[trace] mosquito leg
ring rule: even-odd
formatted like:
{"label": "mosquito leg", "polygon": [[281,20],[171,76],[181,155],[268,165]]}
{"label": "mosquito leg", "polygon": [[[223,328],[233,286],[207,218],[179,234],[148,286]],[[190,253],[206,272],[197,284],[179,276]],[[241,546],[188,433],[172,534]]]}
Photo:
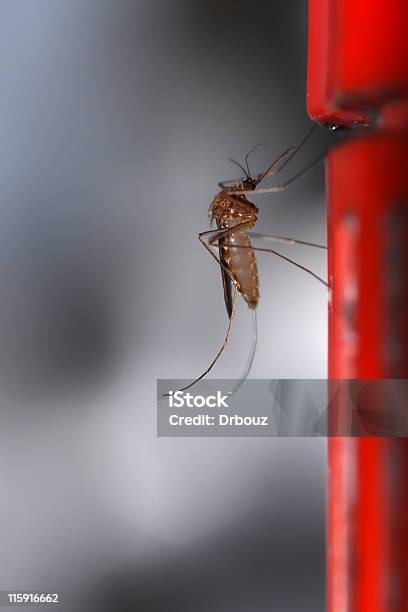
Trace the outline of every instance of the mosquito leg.
{"label": "mosquito leg", "polygon": [[[281,172],[308,140],[318,125],[315,124],[306,134],[299,144],[291,146],[285,151],[279,155],[265,171],[254,177],[256,184],[260,183],[267,177],[274,176]],[[245,179],[242,178],[225,180],[218,182],[219,189],[225,189],[228,184],[236,184]],[[246,154],[245,159],[249,174],[248,157],[252,151],[262,144],[262,145],[267,143],[260,143],[256,145]],[[241,194],[246,194],[252,192],[244,190],[236,193]],[[273,189],[273,191],[282,191],[282,185],[280,189]],[[258,189],[257,192],[267,193]],[[268,191],[269,193],[272,189]]]}
{"label": "mosquito leg", "polygon": [[[299,144],[290,147],[278,156],[266,170],[258,175],[255,179],[258,184],[266,177],[275,175],[282,171],[287,164],[291,161],[296,154],[304,145],[313,133],[317,126],[316,123],[306,134]],[[223,190],[228,184],[241,182],[244,179],[240,178],[241,179],[232,179],[219,182],[218,185]],[[266,143],[260,143],[256,145],[246,154],[245,159],[249,173],[248,162],[248,157],[257,146],[268,144]],[[243,191],[237,193],[242,194],[250,192]]]}
{"label": "mosquito leg", "polygon": [[[222,234],[224,230],[208,230],[197,235],[199,240],[214,258],[222,269],[224,269],[230,277],[233,283],[232,311],[229,317],[228,325],[223,344],[206,370],[190,384],[178,390],[181,391],[185,391],[193,386],[207,375],[212,369],[220,357],[227,345],[231,331],[233,317],[234,315],[237,290],[236,283],[228,267],[224,265],[222,261],[217,256],[214,251],[215,251],[216,247],[207,243],[204,238],[204,236],[208,236],[216,234]],[[220,239],[218,235],[216,239]]]}
{"label": "mosquito leg", "polygon": [[[235,281],[229,268],[223,264],[212,249],[218,240],[238,231],[242,231],[253,224],[249,222],[244,222],[226,230],[211,230],[200,233],[198,237],[200,241],[216,260],[219,265],[226,270],[235,285]],[[274,254],[309,274],[328,287],[328,283],[308,268],[280,253],[272,249],[242,245],[234,245],[234,249],[242,248],[262,252],[268,252]],[[247,232],[248,236],[289,244],[295,244],[309,246],[324,249],[328,248],[323,245],[302,241],[280,236],[266,235],[254,232]],[[212,235],[208,243],[202,237]]]}
{"label": "mosquito leg", "polygon": [[311,270],[308,268],[291,259],[272,249],[269,249],[257,247],[251,247],[254,251],[267,252],[274,254],[282,259],[304,271],[313,277],[321,283],[328,288],[329,284],[323,279]]}
{"label": "mosquito leg", "polygon": [[267,241],[279,242],[281,243],[295,245],[301,245],[313,247],[323,249],[327,249],[327,246],[305,241],[303,241],[287,237],[274,235],[268,235],[260,233],[250,231],[246,233],[250,237]]}
{"label": "mosquito leg", "polygon": [[[183,388],[179,389],[179,391],[185,391],[193,386],[198,382],[204,378],[212,369],[220,357],[226,347],[228,343],[231,330],[235,307],[236,298],[237,290],[234,284],[233,305],[232,310],[232,314],[229,320],[227,329],[223,343],[221,347],[214,358],[211,363],[205,371],[191,383]],[[163,395],[167,396],[170,394],[165,394]]]}
{"label": "mosquito leg", "polygon": [[[225,238],[232,234],[245,230],[253,226],[253,220],[251,220],[242,222],[236,225],[226,229],[219,229],[213,231],[213,236],[209,240],[209,244],[213,244],[221,238]],[[200,234],[202,236],[211,232],[205,232]]]}
{"label": "mosquito leg", "polygon": [[272,249],[263,248],[244,245],[234,245],[234,248],[238,249],[239,248],[245,249],[249,249],[253,251],[266,252],[271,253],[288,262],[309,274],[325,286],[329,287],[328,283],[323,279],[308,268],[304,266],[282,254]]}
{"label": "mosquito leg", "polygon": [[244,190],[234,191],[234,195],[246,195],[250,194],[251,196],[261,194],[276,192],[280,192],[285,190],[287,186],[294,182],[305,174],[320,161],[323,159],[327,152],[328,151],[324,151],[308,165],[289,179],[280,185],[270,186],[272,187],[258,189],[248,190]]}
{"label": "mosquito leg", "polygon": [[[211,255],[215,259],[218,264],[228,275],[235,286],[236,286],[236,282],[232,274],[230,269],[222,262],[213,249],[216,248],[212,245],[208,244],[203,237],[212,234],[220,234],[219,230],[209,230],[201,233],[197,235],[199,240]],[[217,240],[220,238],[217,236]]]}
{"label": "mosquito leg", "polygon": [[[233,228],[229,228],[226,230],[210,230],[202,232],[197,236],[199,240],[215,259],[221,268],[225,270],[230,277],[233,283],[232,311],[230,316],[226,333],[223,343],[213,360],[206,370],[190,384],[178,390],[185,391],[189,389],[206,376],[212,369],[225,349],[228,343],[232,325],[232,321],[234,316],[236,299],[238,289],[235,281],[229,268],[217,257],[216,252],[217,247],[213,243],[214,240],[218,240],[236,231],[238,227],[242,230],[243,226],[247,227],[249,222],[244,222]],[[253,338],[249,360],[243,374],[238,383],[231,393],[235,393],[247,377],[252,365],[255,353],[257,341],[256,324],[256,314],[254,310],[254,317]],[[209,245],[205,240],[205,237],[213,236],[209,240]]]}
{"label": "mosquito leg", "polygon": [[[283,161],[279,166],[277,170],[274,174],[280,172],[293,158],[296,154],[303,146],[308,140],[313,133],[317,126],[316,123],[306,134],[299,144],[295,146],[288,150],[289,155]],[[268,172],[264,173],[263,178],[267,176],[273,176]]]}
{"label": "mosquito leg", "polygon": [[[311,242],[305,241],[283,236],[271,235],[250,231],[246,231],[247,235],[251,237],[267,241],[277,242],[294,245],[300,245],[313,247],[327,250],[327,246]],[[200,233],[199,237],[212,234],[212,236],[209,240],[209,244],[213,244],[221,238],[223,238],[234,233],[242,231],[252,226],[252,220],[247,222],[243,222],[225,230],[211,230]]]}
{"label": "mosquito leg", "polygon": [[[214,243],[237,231],[241,231],[246,228],[252,226],[252,222],[244,222],[225,230],[210,230],[202,232],[198,234],[198,239],[216,261],[221,268],[227,273],[234,286],[237,287],[237,283],[230,269],[216,254],[216,250],[220,245],[215,246]],[[209,238],[207,243],[204,237]]]}
{"label": "mosquito leg", "polygon": [[246,380],[252,368],[257,346],[257,310],[253,308],[252,313],[252,338],[251,347],[249,355],[246,366],[244,370],[239,378],[237,383],[234,386],[231,391],[231,396],[234,395]]}
{"label": "mosquito leg", "polygon": [[218,187],[223,190],[230,184],[238,184],[242,182],[243,179],[244,181],[243,177],[242,177],[235,179],[231,179],[218,182]]}
{"label": "mosquito leg", "polygon": [[272,176],[277,174],[282,171],[287,164],[293,159],[296,154],[303,146],[307,141],[317,127],[316,123],[306,134],[299,144],[291,147],[283,153],[275,160],[272,163],[266,170],[258,175],[255,179],[256,184],[260,183],[268,176]]}
{"label": "mosquito leg", "polygon": [[289,148],[278,156],[272,163],[267,170],[263,172],[255,178],[259,183],[268,176],[273,176],[279,173],[294,156],[297,151],[298,151],[299,147],[298,145],[294,145]]}
{"label": "mosquito leg", "polygon": [[283,184],[267,188],[263,188],[252,190],[246,190],[234,191],[234,195],[246,195],[251,194],[251,196],[254,195],[270,193],[275,193],[285,191],[286,187],[286,183]]}

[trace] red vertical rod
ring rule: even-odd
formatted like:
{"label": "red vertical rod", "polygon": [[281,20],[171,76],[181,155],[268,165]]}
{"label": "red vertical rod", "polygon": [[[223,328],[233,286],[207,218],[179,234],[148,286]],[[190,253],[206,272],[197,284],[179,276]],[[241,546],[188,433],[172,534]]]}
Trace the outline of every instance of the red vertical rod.
{"label": "red vertical rod", "polygon": [[[369,118],[376,117],[374,134],[351,140],[331,151],[327,159],[329,272],[331,295],[329,314],[329,378],[389,378],[408,377],[408,37],[408,1],[397,0],[309,0],[309,52],[307,105],[310,116],[319,122],[350,126],[370,123]],[[331,437],[329,441],[328,522],[328,612],[408,612],[408,440],[392,438],[353,438]]]}
{"label": "red vertical rod", "polygon": [[[408,134],[381,132],[348,142],[331,151],[327,162],[328,208],[329,273],[332,287],[329,323],[329,378],[387,378],[407,376],[408,368],[408,164]],[[405,522],[408,512],[407,498],[408,484],[408,444],[406,440],[370,438],[330,438],[329,443],[328,578],[329,611],[383,611],[408,610],[408,533]]]}

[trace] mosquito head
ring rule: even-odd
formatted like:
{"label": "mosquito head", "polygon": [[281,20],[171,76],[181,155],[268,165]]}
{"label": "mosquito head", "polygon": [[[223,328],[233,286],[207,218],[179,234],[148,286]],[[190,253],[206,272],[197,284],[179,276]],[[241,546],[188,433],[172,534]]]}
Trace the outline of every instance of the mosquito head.
{"label": "mosquito head", "polygon": [[254,190],[258,184],[262,179],[262,175],[257,175],[256,177],[252,177],[251,172],[249,166],[248,158],[255,150],[261,146],[269,146],[268,143],[261,142],[252,147],[245,155],[245,166],[233,159],[229,158],[229,161],[233,163],[239,167],[243,171],[244,177],[240,184],[240,189],[245,190]]}
{"label": "mosquito head", "polygon": [[240,189],[244,190],[248,190],[253,191],[256,187],[258,183],[259,182],[255,179],[257,178],[247,177],[242,181]]}

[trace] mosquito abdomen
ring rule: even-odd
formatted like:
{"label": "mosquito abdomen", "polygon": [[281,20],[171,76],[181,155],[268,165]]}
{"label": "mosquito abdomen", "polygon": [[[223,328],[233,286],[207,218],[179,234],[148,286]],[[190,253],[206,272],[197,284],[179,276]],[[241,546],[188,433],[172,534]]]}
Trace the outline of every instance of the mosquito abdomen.
{"label": "mosquito abdomen", "polygon": [[[256,259],[249,237],[244,231],[239,231],[228,236],[223,246],[224,256],[226,262],[237,285],[238,289],[250,308],[255,309],[259,300],[259,284]],[[235,244],[237,248],[233,248]]]}
{"label": "mosquito abdomen", "polygon": [[232,230],[236,225],[237,230],[224,236],[220,242],[220,251],[222,251],[222,259],[228,268],[237,288],[251,309],[255,309],[259,300],[259,285],[256,260],[250,240],[244,230],[256,224],[258,208],[244,196],[235,196],[233,191],[241,186],[234,185],[218,194],[213,200],[210,209],[211,217],[215,219],[220,230]]}

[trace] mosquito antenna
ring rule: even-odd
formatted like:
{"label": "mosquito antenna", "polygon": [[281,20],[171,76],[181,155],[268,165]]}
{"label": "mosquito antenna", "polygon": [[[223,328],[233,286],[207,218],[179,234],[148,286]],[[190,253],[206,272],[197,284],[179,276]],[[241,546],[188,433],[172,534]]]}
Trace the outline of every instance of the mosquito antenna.
{"label": "mosquito antenna", "polygon": [[[228,343],[232,325],[232,321],[234,316],[235,306],[237,291],[235,284],[234,286],[233,301],[232,306],[232,310],[227,329],[225,337],[222,345],[218,352],[209,366],[202,374],[191,383],[183,388],[179,389],[179,391],[185,391],[193,386],[207,375],[212,369],[220,357]],[[169,394],[167,393],[162,396],[169,396]]]}
{"label": "mosquito antenna", "polygon": [[231,158],[227,158],[229,159],[227,160],[236,165],[241,169],[246,177],[246,178],[250,179],[251,178],[250,176],[245,169],[240,163],[235,160]]}
{"label": "mosquito antenna", "polygon": [[246,154],[245,157],[245,161],[248,173],[248,176],[251,177],[251,173],[249,167],[248,160],[249,156],[259,147],[262,146],[270,146],[270,144],[265,142],[260,142],[262,143],[258,143],[251,148]]}

